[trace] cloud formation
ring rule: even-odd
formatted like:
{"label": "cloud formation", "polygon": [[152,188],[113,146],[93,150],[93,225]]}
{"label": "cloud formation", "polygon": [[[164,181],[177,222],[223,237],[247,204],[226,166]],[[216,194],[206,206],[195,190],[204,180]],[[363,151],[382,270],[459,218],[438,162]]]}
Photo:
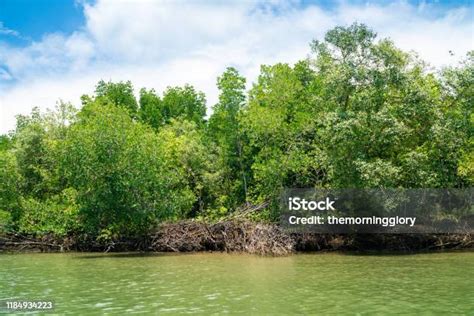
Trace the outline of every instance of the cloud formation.
{"label": "cloud formation", "polygon": [[217,101],[216,77],[228,66],[234,66],[251,81],[256,79],[260,65],[281,62],[293,63],[309,54],[309,43],[312,39],[321,38],[327,30],[337,25],[348,25],[355,21],[365,23],[376,30],[380,37],[389,37],[402,49],[416,51],[421,57],[437,67],[454,63],[474,47],[472,8],[459,7],[439,12],[436,7],[424,4],[416,6],[401,1],[388,4],[367,4],[357,5],[341,2],[328,10],[314,5],[301,5],[295,2],[277,1],[261,3],[242,1],[229,2],[199,1],[137,1],[123,2],[99,0],[94,4],[82,4],[86,21],[85,25],[71,34],[66,35],[61,33],[45,34],[41,41],[31,43],[25,47],[12,47],[0,41],[0,134],[14,128],[15,114],[28,113],[33,106],[52,107],[59,98],[78,105],[80,94],[91,93],[98,80],[131,80],[136,88],[147,87],[161,91],[169,85],[192,84],[206,93],[209,107]]}
{"label": "cloud formation", "polygon": [[13,36],[17,37],[20,36],[19,32],[16,31],[8,28],[4,26],[3,22],[0,21],[0,34],[5,35]]}

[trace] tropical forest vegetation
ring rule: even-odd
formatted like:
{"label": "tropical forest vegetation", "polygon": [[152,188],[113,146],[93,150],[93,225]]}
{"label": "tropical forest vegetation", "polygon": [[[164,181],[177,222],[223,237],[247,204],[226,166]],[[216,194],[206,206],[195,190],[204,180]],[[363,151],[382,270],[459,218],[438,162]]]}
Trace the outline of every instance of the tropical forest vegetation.
{"label": "tropical forest vegetation", "polygon": [[260,221],[274,221],[278,215],[275,203],[282,189],[289,187],[346,188],[470,188],[474,182],[474,52],[468,53],[460,64],[436,70],[414,54],[399,50],[390,39],[378,39],[375,32],[365,25],[356,23],[346,27],[337,27],[327,32],[324,38],[310,43],[312,55],[294,64],[282,63],[262,66],[258,78],[244,78],[235,68],[229,67],[217,78],[218,102],[208,108],[206,96],[192,86],[169,87],[164,91],[143,88],[139,91],[129,82],[99,82],[93,95],[83,95],[80,108],[61,100],[54,110],[42,112],[35,108],[29,115],[18,115],[15,129],[0,138],[0,226],[2,230],[37,236],[52,234],[56,236],[91,236],[96,239],[109,239],[144,234],[161,222],[191,219],[212,221],[229,215],[241,206],[268,202],[269,206],[254,218]]}

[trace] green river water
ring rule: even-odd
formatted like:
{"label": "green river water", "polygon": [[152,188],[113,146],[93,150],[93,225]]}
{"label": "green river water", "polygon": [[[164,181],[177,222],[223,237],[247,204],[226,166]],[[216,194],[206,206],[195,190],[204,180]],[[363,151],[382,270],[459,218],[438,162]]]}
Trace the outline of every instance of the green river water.
{"label": "green river water", "polygon": [[[409,314],[418,315],[474,315],[474,253],[470,252],[403,255],[302,254],[279,258],[217,253],[140,255],[134,254],[0,254],[0,297],[5,307],[5,300],[32,300],[53,301],[55,306],[50,313],[83,315],[110,314],[124,315],[133,313],[144,314],[176,314],[180,313],[277,315],[281,314],[362,315]],[[3,307],[0,313],[9,312]]]}

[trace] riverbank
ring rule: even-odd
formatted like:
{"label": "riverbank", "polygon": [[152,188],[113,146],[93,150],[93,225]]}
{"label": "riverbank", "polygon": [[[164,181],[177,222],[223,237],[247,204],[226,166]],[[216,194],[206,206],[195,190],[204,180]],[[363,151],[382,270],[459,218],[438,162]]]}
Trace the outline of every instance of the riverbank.
{"label": "riverbank", "polygon": [[210,223],[191,221],[185,221],[162,224],[147,236],[134,237],[100,242],[86,236],[79,236],[57,237],[50,235],[38,237],[11,233],[0,236],[0,252],[20,252],[24,251],[51,252],[81,251],[104,252],[139,251],[146,252],[202,252],[207,251],[248,253],[253,254],[278,256],[287,255],[297,252],[332,251],[389,251],[412,252],[457,249],[474,249],[474,239],[472,234],[358,234],[347,235],[304,233],[289,233],[276,224],[260,223],[245,220],[230,220],[222,222]]}

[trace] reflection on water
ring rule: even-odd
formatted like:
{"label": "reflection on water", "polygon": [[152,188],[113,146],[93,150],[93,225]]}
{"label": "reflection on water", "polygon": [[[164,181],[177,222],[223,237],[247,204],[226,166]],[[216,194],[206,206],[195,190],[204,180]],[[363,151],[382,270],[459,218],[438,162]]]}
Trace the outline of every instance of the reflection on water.
{"label": "reflection on water", "polygon": [[144,255],[126,254],[31,254],[0,255],[0,299],[23,300],[52,300],[55,304],[54,312],[60,314],[123,314],[127,313],[170,314],[182,313],[281,314],[295,313],[314,314],[384,314],[395,313],[424,314],[474,314],[474,252],[423,254],[400,256],[362,256],[335,254],[316,254],[300,255],[278,258],[223,254]]}

